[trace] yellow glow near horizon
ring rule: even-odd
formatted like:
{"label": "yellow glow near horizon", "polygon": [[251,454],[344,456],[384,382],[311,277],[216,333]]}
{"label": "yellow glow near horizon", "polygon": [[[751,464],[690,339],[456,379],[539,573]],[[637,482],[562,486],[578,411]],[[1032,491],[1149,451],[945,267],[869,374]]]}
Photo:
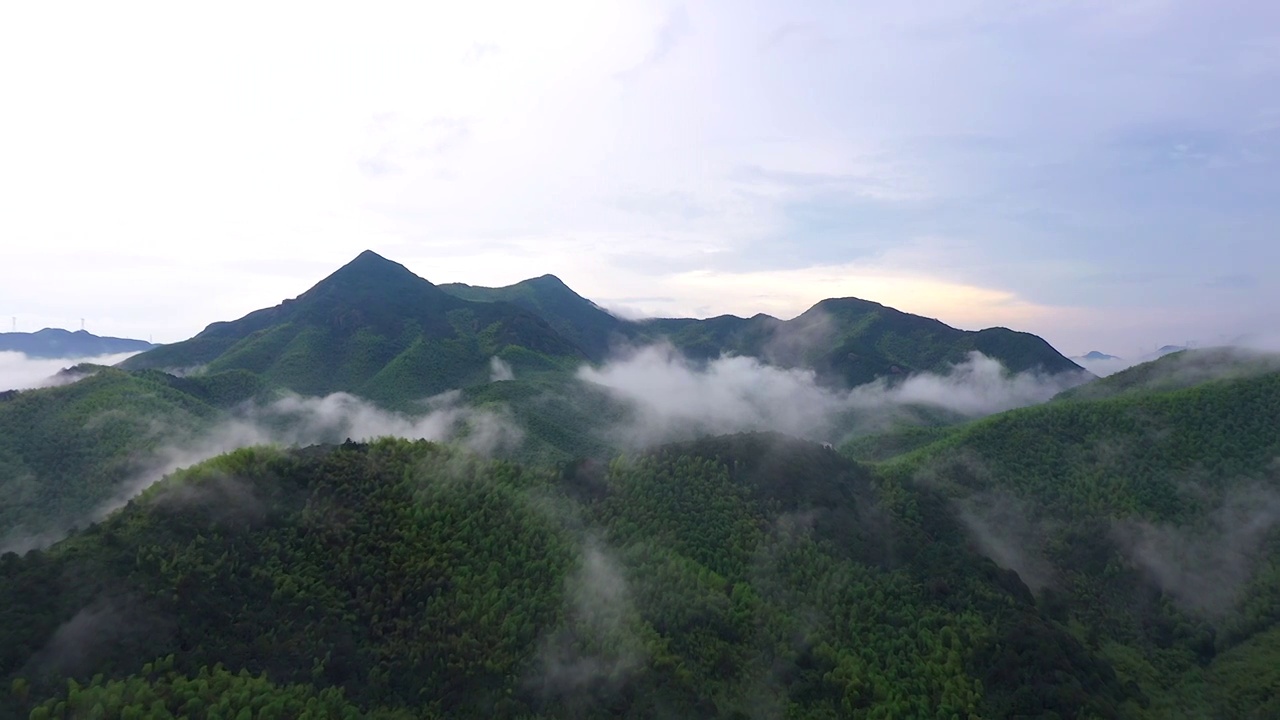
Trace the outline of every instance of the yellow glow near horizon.
{"label": "yellow glow near horizon", "polygon": [[855,297],[889,306],[902,311],[933,318],[963,328],[974,328],[1007,325],[1017,329],[1025,329],[1070,310],[1027,302],[1011,292],[919,276],[911,276],[850,265],[841,265],[778,271],[735,273],[700,271],[679,274],[668,279],[671,288],[705,300],[713,314],[744,314],[744,308],[785,318],[794,317],[824,298]]}

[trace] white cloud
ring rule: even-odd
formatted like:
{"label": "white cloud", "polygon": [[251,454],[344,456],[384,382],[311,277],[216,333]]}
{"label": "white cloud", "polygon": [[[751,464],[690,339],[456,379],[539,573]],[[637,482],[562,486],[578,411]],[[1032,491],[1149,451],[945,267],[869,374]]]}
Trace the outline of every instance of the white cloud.
{"label": "white cloud", "polygon": [[[756,5],[564,1],[546,3],[486,2],[452,5],[388,2],[348,9],[292,4],[223,3],[211,11],[160,3],[7,6],[0,18],[0,76],[9,109],[0,141],[1,235],[7,239],[0,311],[63,327],[90,313],[101,332],[171,341],[299,293],[322,275],[298,257],[332,268],[371,247],[431,279],[493,285],[553,271],[590,298],[669,296],[663,314],[686,314],[713,306],[743,314],[800,312],[798,296],[726,300],[698,274],[750,274],[741,281],[790,282],[797,267],[976,289],[940,305],[942,319],[977,325],[1016,321],[1043,333],[1067,321],[1033,309],[1085,303],[1064,301],[1082,270],[1152,263],[1183,274],[1209,272],[1193,252],[1154,253],[1150,243],[1175,240],[1130,231],[1152,214],[1114,216],[1099,180],[1117,176],[1110,143],[1127,132],[1162,124],[1263,138],[1277,61],[1266,49],[1267,9],[1223,15],[1202,4],[1041,3],[1017,8],[987,0],[921,6],[887,2]],[[1176,241],[1202,257],[1217,244],[1212,202],[1199,192],[1200,226],[1187,223]],[[971,247],[961,258],[925,253],[909,261],[889,251],[940,233],[963,237]],[[764,246],[825,244],[824,258],[762,259],[765,268],[741,269]],[[1264,267],[1269,246],[1254,241],[1212,256],[1213,263]],[[835,219],[814,221],[799,210],[816,201],[849,210]],[[1250,190],[1270,187],[1266,177],[1216,171]],[[1214,157],[1269,157],[1250,148],[1210,148]],[[1274,226],[1230,209],[1247,233]],[[1213,138],[1171,138],[1168,147],[1212,145]],[[1126,240],[1108,242],[1100,228]]]}
{"label": "white cloud", "polygon": [[602,385],[635,402],[639,410],[637,417],[612,430],[617,440],[632,447],[704,435],[769,429],[814,440],[835,441],[854,429],[884,428],[902,417],[907,406],[928,406],[971,418],[1044,401],[1085,379],[1072,372],[1051,376],[1031,372],[1011,374],[997,361],[976,353],[944,374],[920,373],[893,383],[881,380],[848,390],[838,390],[821,385],[811,370],[779,368],[748,357],[724,356],[703,365],[692,363],[667,345],[647,346],[596,368],[585,366],[578,372],[582,380]]}
{"label": "white cloud", "polygon": [[102,356],[68,359],[33,359],[20,352],[0,351],[0,391],[29,389],[64,384],[80,376],[59,376],[60,371],[84,363],[103,365],[113,365],[126,359],[137,353],[126,353]]}

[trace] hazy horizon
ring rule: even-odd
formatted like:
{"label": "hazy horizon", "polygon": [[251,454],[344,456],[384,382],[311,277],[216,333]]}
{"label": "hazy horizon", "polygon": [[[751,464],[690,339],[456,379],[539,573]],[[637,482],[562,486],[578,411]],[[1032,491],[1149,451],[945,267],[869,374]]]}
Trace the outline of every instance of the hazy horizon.
{"label": "hazy horizon", "polygon": [[690,4],[659,2],[522,4],[494,2],[442,9],[395,3],[356,11],[283,7],[222,6],[206,13],[168,5],[9,8],[0,27],[0,75],[10,108],[0,142],[6,281],[0,288],[0,328],[85,327],[96,334],[171,342],[297,295],[368,247],[434,282],[504,285],[550,272],[589,299],[622,314],[702,317],[763,312],[788,319],[825,297],[858,296],[968,330],[1000,325],[1040,335],[1068,357],[1096,349],[1127,358],[1166,344],[1215,345],[1273,333],[1269,311],[1280,299],[1265,270],[1280,265],[1272,190],[1280,179],[1280,45],[1274,35],[1280,9],[1269,4],[1145,3],[1057,2],[1016,5],[977,0],[956,4]]}

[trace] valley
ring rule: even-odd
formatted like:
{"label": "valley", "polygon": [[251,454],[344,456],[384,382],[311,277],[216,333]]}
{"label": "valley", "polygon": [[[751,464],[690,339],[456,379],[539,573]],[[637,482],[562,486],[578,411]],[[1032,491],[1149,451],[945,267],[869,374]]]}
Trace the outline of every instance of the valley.
{"label": "valley", "polygon": [[798,317],[620,320],[548,275],[505,288],[433,284],[368,251],[297,298],[109,366],[78,366],[76,381],[0,398],[0,664],[12,717],[431,717],[1144,718],[1267,717],[1280,713],[1274,668],[1280,632],[1280,364],[1269,354],[1225,349],[1178,352],[1097,380],[1036,336],[999,327],[972,333],[856,298],[825,300]]}

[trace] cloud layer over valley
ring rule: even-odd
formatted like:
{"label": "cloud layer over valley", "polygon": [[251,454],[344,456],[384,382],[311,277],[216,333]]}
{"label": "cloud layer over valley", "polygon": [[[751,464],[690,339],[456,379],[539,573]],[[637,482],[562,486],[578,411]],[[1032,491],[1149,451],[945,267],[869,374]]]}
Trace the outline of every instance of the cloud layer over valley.
{"label": "cloud layer over valley", "polygon": [[638,419],[613,430],[626,445],[641,446],[696,434],[714,434],[756,430],[772,430],[816,440],[838,441],[848,434],[872,432],[933,412],[951,419],[971,418],[1046,401],[1065,389],[1083,381],[1086,376],[1069,373],[1049,376],[1033,373],[1009,374],[999,362],[976,352],[944,374],[920,373],[895,382],[881,380],[844,391],[823,386],[811,370],[780,368],[749,357],[724,356],[703,364],[693,363],[665,344],[635,350],[598,368],[583,367],[578,374],[581,379],[604,386],[638,405]]}
{"label": "cloud layer over valley", "polygon": [[0,391],[11,390],[21,390],[65,384],[78,379],[80,375],[59,375],[60,371],[84,363],[103,365],[114,365],[132,356],[137,353],[125,353],[101,356],[67,359],[33,359],[20,352],[2,351],[0,355]]}
{"label": "cloud layer over valley", "polygon": [[[342,392],[319,398],[288,395],[267,403],[243,405],[209,428],[175,430],[154,419],[144,428],[157,450],[132,459],[141,470],[121,484],[113,496],[87,517],[67,517],[55,528],[17,528],[0,536],[0,552],[19,551],[50,544],[61,538],[69,527],[105,516],[171,472],[239,448],[262,444],[293,446],[368,440],[388,436],[458,443],[479,454],[488,455],[518,447],[524,433],[501,409],[476,409],[461,405],[459,392],[449,392],[424,401],[421,416],[383,410],[362,399]],[[95,422],[130,422],[108,413]]]}

